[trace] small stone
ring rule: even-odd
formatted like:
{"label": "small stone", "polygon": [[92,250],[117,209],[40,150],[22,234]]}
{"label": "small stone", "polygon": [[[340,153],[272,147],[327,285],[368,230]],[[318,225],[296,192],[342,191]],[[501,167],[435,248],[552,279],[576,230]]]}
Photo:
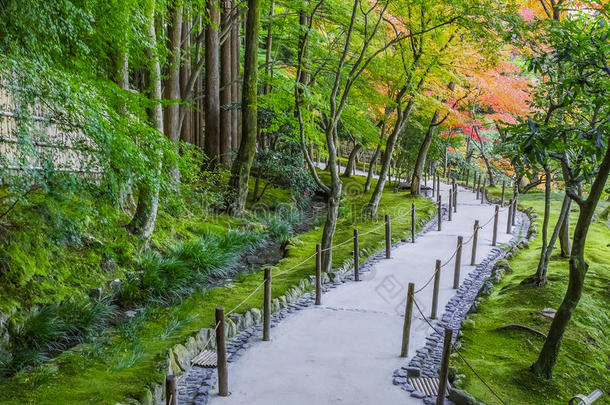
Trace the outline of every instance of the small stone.
{"label": "small stone", "polygon": [[406,377],[407,375],[407,370],[401,368],[394,371],[393,376],[398,377]]}
{"label": "small stone", "polygon": [[416,367],[408,366],[404,367],[403,365],[402,369],[407,373],[406,376],[410,378],[415,378],[420,377],[421,372],[420,368]]}
{"label": "small stone", "polygon": [[419,391],[415,390],[411,392],[411,396],[415,398],[421,399],[426,397],[426,394],[423,393]]}
{"label": "small stone", "polygon": [[411,392],[415,390],[413,386],[407,383],[406,383],[401,386],[401,387],[404,391]]}
{"label": "small stone", "polygon": [[407,383],[407,381],[406,377],[395,377],[393,380],[393,384],[395,385],[399,385]]}

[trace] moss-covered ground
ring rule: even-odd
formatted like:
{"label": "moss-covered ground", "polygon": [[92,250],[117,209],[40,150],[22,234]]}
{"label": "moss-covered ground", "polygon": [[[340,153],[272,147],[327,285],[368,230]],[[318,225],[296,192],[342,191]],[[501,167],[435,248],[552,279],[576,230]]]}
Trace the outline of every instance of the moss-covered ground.
{"label": "moss-covered ground", "polygon": [[[162,382],[166,351],[175,344],[184,342],[187,337],[201,328],[213,326],[214,320],[214,308],[219,305],[229,309],[240,303],[262,281],[262,271],[256,271],[238,277],[229,285],[198,292],[176,305],[168,307],[151,306],[131,321],[116,329],[107,332],[90,342],[76,346],[43,365],[20,373],[0,383],[0,402],[10,404],[113,404],[126,401],[130,398],[140,398],[148,382]],[[355,226],[363,233],[378,226],[383,222],[364,219],[359,215],[371,194],[362,192],[365,180],[362,176],[344,179],[345,198],[334,242],[340,242],[352,237],[352,230]],[[424,198],[413,199],[405,192],[396,193],[387,185],[380,206],[380,214],[392,214],[393,241],[403,238],[410,230],[410,204],[415,201],[418,207],[416,220],[418,224],[434,215],[434,206]],[[279,273],[295,266],[313,253],[321,237],[322,227],[318,226],[294,238],[286,257],[278,263],[274,272]],[[314,273],[314,260],[310,261],[274,278],[273,296],[281,295],[301,279]],[[384,231],[383,227],[360,238],[360,248],[369,254],[383,247]],[[351,258],[352,246],[348,243],[336,249],[333,256],[333,265],[338,265]],[[231,220],[221,216],[197,226],[215,227],[220,231],[232,225]],[[167,241],[170,234],[180,237],[176,229],[185,225],[164,223],[162,217],[159,224],[166,234],[156,237]],[[243,311],[262,305],[262,291],[258,291],[239,309]],[[287,195],[281,190],[271,189],[264,199],[286,200]]]}
{"label": "moss-covered ground", "polygon": [[[610,231],[607,220],[595,219],[587,237],[586,258],[590,266],[586,279],[582,298],[574,314],[563,339],[553,379],[547,380],[535,377],[528,369],[535,360],[543,344],[543,339],[525,331],[497,331],[499,326],[515,323],[534,328],[544,333],[548,332],[551,320],[539,314],[542,308],[557,308],[563,299],[568,281],[568,260],[560,257],[558,245],[554,251],[548,270],[549,284],[541,288],[530,285],[520,285],[521,281],[536,270],[541,244],[542,217],[544,210],[543,193],[532,191],[519,197],[521,207],[532,207],[540,217],[537,221],[538,235],[528,248],[518,253],[510,262],[513,272],[506,275],[479,307],[478,313],[471,315],[463,328],[463,345],[461,352],[483,379],[487,381],[507,404],[529,404],[534,405],[567,404],[573,394],[587,394],[596,389],[601,389],[607,394],[595,404],[610,404],[610,337],[608,328],[610,324]],[[500,403],[457,357],[452,357],[453,364],[457,366],[460,373],[466,374],[465,388],[480,400],[488,404]],[[556,222],[563,195],[553,194],[551,219],[549,233]],[[573,206],[571,216],[573,225],[578,215],[577,207]],[[600,213],[609,203],[600,201]],[[491,191],[499,196],[499,187]]]}

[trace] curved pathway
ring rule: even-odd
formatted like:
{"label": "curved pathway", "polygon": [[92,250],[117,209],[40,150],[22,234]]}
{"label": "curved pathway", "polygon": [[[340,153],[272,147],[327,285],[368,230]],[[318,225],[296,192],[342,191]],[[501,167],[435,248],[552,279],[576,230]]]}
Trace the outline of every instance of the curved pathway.
{"label": "curved pathway", "polygon": [[[229,364],[229,388],[232,395],[220,398],[213,388],[207,398],[211,404],[278,405],[343,404],[421,404],[421,400],[412,397],[398,385],[392,385],[393,372],[413,358],[417,349],[425,346],[427,338],[433,331],[414,308],[409,355],[407,359],[399,357],[404,316],[404,306],[408,282],[414,282],[416,290],[424,286],[434,274],[436,258],[448,263],[441,270],[438,319],[442,317],[446,305],[457,291],[453,289],[454,260],[451,256],[455,250],[458,235],[462,235],[466,242],[472,234],[474,221],[478,219],[483,226],[494,215],[494,205],[479,203],[472,191],[459,188],[458,208],[451,222],[444,220],[441,233],[435,227],[417,239],[415,244],[403,243],[393,250],[391,259],[378,260],[370,265],[371,270],[364,274],[361,282],[350,282],[329,290],[322,296],[322,306],[311,306],[290,315],[271,330],[272,340],[264,343],[259,339],[249,346],[237,361]],[[493,226],[492,220],[479,231],[476,263],[483,261],[492,251],[491,243]],[[430,313],[433,283],[429,284],[416,295],[416,300],[426,316]],[[464,246],[462,255],[461,282],[477,267],[470,265],[472,242]],[[507,243],[513,236],[506,234],[507,212],[500,213],[498,228],[498,244]],[[449,185],[441,184],[443,201],[448,197]]]}

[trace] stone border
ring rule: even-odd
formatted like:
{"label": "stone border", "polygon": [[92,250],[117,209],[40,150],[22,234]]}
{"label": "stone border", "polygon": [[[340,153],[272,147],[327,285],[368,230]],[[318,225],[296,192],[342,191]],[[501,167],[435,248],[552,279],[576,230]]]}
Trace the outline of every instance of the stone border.
{"label": "stone border", "polygon": [[[204,328],[188,338],[184,344],[178,344],[167,350],[165,364],[163,368],[165,376],[173,374],[178,377],[178,404],[208,404],[210,391],[216,385],[216,369],[191,366],[191,360],[204,350],[215,348],[215,332],[213,328]],[[228,316],[225,321],[226,335],[230,339],[227,343],[228,362],[234,362],[255,342],[260,341],[262,337],[262,310],[257,308],[253,308],[242,314],[234,313]],[[315,275],[302,279],[282,296],[272,299],[271,328],[275,327],[279,322],[295,312],[313,305],[315,300],[315,292],[310,290],[315,289]],[[322,274],[322,291],[326,292],[348,281],[353,281],[353,258],[349,258],[340,266],[332,272]],[[163,405],[165,401],[165,388],[163,383],[149,383],[143,395],[132,402],[144,405]],[[369,255],[360,268],[361,275],[370,272],[374,264],[385,259],[385,248],[371,255],[371,249],[361,249],[361,255]],[[436,209],[430,217],[422,218],[418,224],[424,228],[416,235],[417,239],[437,226]],[[394,249],[406,243],[410,243],[411,238],[404,238],[390,246]],[[447,206],[443,204],[442,211],[443,218],[447,216]]]}
{"label": "stone border", "polygon": [[[529,247],[529,242],[535,238],[537,231],[534,221],[538,216],[530,209],[518,211],[516,228],[510,241],[492,249],[488,256],[469,274],[455,294],[446,305],[441,321],[431,321],[437,330],[443,330],[447,327],[458,331],[453,337],[454,345],[459,348],[462,344],[459,340],[462,335],[460,328],[469,313],[476,312],[479,302],[479,298],[490,294],[494,284],[498,283],[506,271],[510,271],[510,266],[506,260],[512,258],[517,251]],[[436,405],[436,397],[427,397],[407,383],[407,377],[438,377],[443,347],[443,335],[435,331],[426,337],[427,342],[424,347],[416,350],[416,354],[407,365],[395,370],[393,374],[393,385],[400,385],[403,390],[410,392],[413,397],[422,399],[425,405]],[[450,386],[449,393],[449,399],[444,400],[446,404],[482,404],[466,391]],[[452,380],[453,385],[460,385],[459,375]],[[489,199],[490,203],[499,203],[499,200]]]}

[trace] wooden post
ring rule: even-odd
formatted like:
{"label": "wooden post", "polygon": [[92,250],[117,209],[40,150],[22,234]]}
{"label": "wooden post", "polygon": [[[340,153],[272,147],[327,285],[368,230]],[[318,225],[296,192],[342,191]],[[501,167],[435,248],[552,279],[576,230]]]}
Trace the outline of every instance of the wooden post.
{"label": "wooden post", "polygon": [[477,174],[475,171],[473,174],[473,185],[472,189],[473,193],[476,193],[477,178]]}
{"label": "wooden post", "polygon": [[165,390],[166,405],[177,405],[177,383],[176,379],[174,375],[169,375],[166,377]]}
{"label": "wooden post", "polygon": [[441,225],[442,221],[442,203],[441,196],[439,193],[437,201],[437,207],[438,227],[438,231],[441,231],[442,227]]}
{"label": "wooden post", "polygon": [[497,242],[498,221],[499,211],[499,207],[497,204],[495,207],[494,221],[493,232],[492,242],[492,246],[496,246]]}
{"label": "wooden post", "polygon": [[455,264],[454,273],[454,279],[453,288],[456,289],[459,287],[460,279],[461,262],[462,250],[463,240],[463,236],[458,236],[457,239],[457,248]]}
{"label": "wooden post", "polygon": [[473,241],[472,252],[471,261],[471,265],[475,265],[476,261],[476,251],[478,238],[479,224],[479,220],[475,220],[474,225]]}
{"label": "wooden post", "polygon": [[477,201],[479,198],[479,194],[481,191],[480,184],[480,180],[481,180],[479,177],[479,183],[475,184],[474,188],[476,188],[477,198],[476,197]]}
{"label": "wooden post", "polygon": [[433,296],[431,314],[431,319],[436,319],[437,315],[438,297],[440,284],[440,280],[441,260],[436,259],[436,264],[434,277]]}
{"label": "wooden post", "polygon": [[450,189],[448,199],[448,221],[452,221],[452,192]]}
{"label": "wooden post", "polygon": [[321,279],[322,257],[322,253],[321,244],[317,243],[316,246],[316,292],[315,305],[321,305],[321,294],[322,284]]}
{"label": "wooden post", "polygon": [[488,179],[484,178],[483,180],[483,184],[481,188],[481,204],[484,204],[486,199],[486,180]]}
{"label": "wooden post", "polygon": [[264,289],[264,296],[263,331],[263,341],[270,341],[270,331],[271,309],[271,302],[272,298],[271,287],[271,280],[272,274],[270,268],[265,268],[264,273],[265,280]]}
{"label": "wooden post", "polygon": [[513,204],[513,200],[511,199],[508,204],[508,209],[507,226],[506,233],[509,234],[511,233],[512,229],[511,224],[512,226],[512,216]]}
{"label": "wooden post", "polygon": [[354,262],[354,277],[355,281],[360,281],[359,276],[359,249],[358,230],[356,229],[353,230],[354,240],[354,250],[353,254]]}
{"label": "wooden post", "polygon": [[391,257],[391,219],[390,214],[386,214],[385,217],[385,227],[386,255],[386,259],[390,259]]}
{"label": "wooden post", "polygon": [[500,206],[503,206],[504,202],[505,194],[505,180],[503,180],[502,184],[501,201]]}
{"label": "wooden post", "polygon": [[424,171],[424,186],[427,187],[427,181],[428,173],[425,169]]}
{"label": "wooden post", "polygon": [[457,200],[458,192],[457,183],[456,185],[454,180],[453,189],[453,207],[454,213],[457,213]]}
{"label": "wooden post", "polygon": [[516,213],[518,209],[518,205],[517,207],[518,201],[518,196],[515,196],[513,200],[512,220],[512,225],[515,226],[516,224]]}
{"label": "wooden post", "polygon": [[469,182],[469,169],[467,169],[466,172],[465,187],[468,188]]}
{"label": "wooden post", "polygon": [[437,190],[439,196],[440,194],[440,176],[437,175]]}
{"label": "wooden post", "polygon": [[410,337],[410,332],[412,316],[413,307],[414,291],[414,284],[409,282],[408,289],[407,298],[404,318],[401,351],[400,357],[408,357],[408,348]]}
{"label": "wooden post", "polygon": [[415,203],[412,203],[411,218],[411,227],[412,239],[412,243],[415,243]]}
{"label": "wooden post", "polygon": [[433,186],[432,191],[432,197],[434,197],[436,193],[436,176],[433,172],[432,179]]}
{"label": "wooden post", "polygon": [[219,396],[229,396],[228,385],[227,358],[225,340],[225,324],[224,307],[216,307],[216,312],[215,314],[217,327],[216,332],[217,360],[218,384]]}
{"label": "wooden post", "polygon": [[445,397],[447,389],[448,378],[449,360],[451,352],[451,348],[453,331],[450,329],[446,328],[444,335],[444,342],[442,354],[441,364],[439,372],[439,389],[438,391],[436,405],[444,405],[445,401]]}

